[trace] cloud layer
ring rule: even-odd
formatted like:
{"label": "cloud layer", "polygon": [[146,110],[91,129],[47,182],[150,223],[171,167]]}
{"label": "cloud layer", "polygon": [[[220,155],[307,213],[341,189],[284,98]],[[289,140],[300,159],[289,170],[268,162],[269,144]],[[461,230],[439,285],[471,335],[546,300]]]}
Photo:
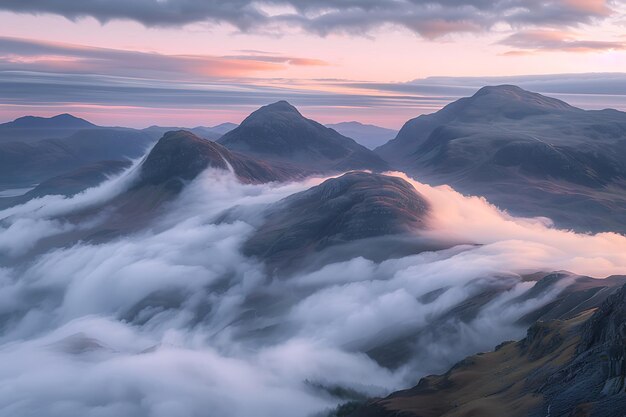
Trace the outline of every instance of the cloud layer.
{"label": "cloud layer", "polygon": [[589,52],[609,50],[621,50],[626,49],[626,42],[619,40],[615,41],[581,40],[579,36],[566,31],[550,30],[533,30],[531,31],[522,31],[509,36],[500,42],[502,44],[512,46],[521,50],[508,52],[509,54],[527,51],[552,51],[575,52]]}
{"label": "cloud layer", "polygon": [[[243,185],[225,172],[208,170],[189,185],[147,229],[102,243],[78,242],[31,255],[25,260],[6,246],[0,246],[6,267],[0,268],[0,415],[13,416],[134,416],[205,415],[207,409],[223,417],[272,416],[311,416],[351,397],[330,395],[338,386],[368,395],[382,395],[390,390],[412,385],[425,373],[440,372],[465,354],[488,349],[503,340],[520,337],[525,330],[515,323],[521,316],[550,301],[563,287],[556,287],[539,298],[519,299],[533,286],[519,275],[540,270],[569,269],[575,272],[601,276],[626,271],[626,238],[615,234],[583,235],[548,228],[546,219],[519,219],[510,217],[480,198],[463,196],[448,187],[430,187],[407,178],[433,206],[428,232],[421,238],[464,243],[449,249],[375,262],[360,257],[358,247],[350,259],[278,279],[270,276],[259,261],[243,256],[239,249],[261,220],[265,206],[320,182],[322,178],[287,184]],[[102,203],[125,190],[134,176],[132,169],[117,178],[69,199],[49,196],[2,213],[1,238],[21,221],[50,222],[77,206]],[[472,318],[462,320],[448,312],[473,296],[490,289],[500,293]],[[33,233],[11,235],[14,243],[24,240],[22,256],[37,240],[59,233],[52,225],[40,222],[41,228],[22,225]],[[385,341],[399,344],[409,339],[408,356],[392,368],[385,367]],[[231,223],[214,222],[221,212],[235,206],[239,207]],[[90,227],[84,221],[74,227]],[[378,354],[365,355],[376,347]]]}
{"label": "cloud layer", "polygon": [[273,0],[269,2],[259,2],[248,0],[223,1],[179,0],[162,1],[154,0],[141,0],[130,2],[119,0],[103,2],[95,0],[76,2],[69,0],[52,2],[44,0],[10,0],[0,3],[0,9],[23,13],[52,13],[75,19],[88,16],[103,22],[120,19],[133,20],[148,26],[177,26],[195,22],[228,23],[246,32],[278,24],[294,26],[323,35],[334,32],[363,32],[388,24],[402,26],[427,38],[438,37],[449,33],[485,31],[499,23],[506,23],[514,27],[526,25],[571,26],[607,17],[612,14],[611,2],[606,0],[551,0],[538,2],[534,0],[434,0],[430,1],[404,0],[351,0],[347,1],[333,0],[304,1],[300,0]]}
{"label": "cloud layer", "polygon": [[200,55],[171,55],[105,48],[100,48],[69,44],[5,37],[0,37],[0,55],[2,59],[1,70],[77,73],[82,74],[105,74],[109,76],[118,76],[177,80],[183,78],[188,81],[215,78],[241,77],[260,72],[286,68],[288,65],[307,66],[326,65],[325,61],[309,58],[282,56],[260,53],[224,57]]}

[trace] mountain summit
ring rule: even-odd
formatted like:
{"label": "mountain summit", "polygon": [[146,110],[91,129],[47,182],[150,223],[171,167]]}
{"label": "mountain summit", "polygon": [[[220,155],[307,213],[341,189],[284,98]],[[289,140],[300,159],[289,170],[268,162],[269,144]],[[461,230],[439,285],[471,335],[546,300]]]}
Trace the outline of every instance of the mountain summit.
{"label": "mountain summit", "polygon": [[303,117],[297,109],[286,101],[278,102],[262,107],[251,114],[236,128],[224,135],[218,142],[227,148],[267,159],[297,164],[313,171],[343,171],[353,169],[385,170],[389,167],[382,159],[371,151],[345,136],[312,120]]}
{"label": "mountain summit", "polygon": [[33,116],[26,116],[18,118],[11,122],[0,124],[1,129],[11,128],[28,129],[75,129],[92,128],[97,126],[84,119],[76,117],[70,114],[64,113],[49,118]]}
{"label": "mountain summit", "polygon": [[219,144],[198,137],[190,132],[181,130],[168,132],[158,141],[141,165],[139,186],[168,184],[177,189],[181,186],[182,182],[192,180],[204,170],[209,167],[225,170],[232,170],[237,177],[243,182],[266,182],[290,179],[297,175],[295,172],[241,155],[230,151]]}
{"label": "mountain summit", "polygon": [[517,215],[550,217],[560,226],[586,231],[625,230],[615,228],[624,218],[622,193],[615,193],[616,199],[609,201],[602,193],[606,187],[621,186],[626,178],[626,164],[621,156],[626,150],[626,113],[614,110],[588,111],[576,108],[562,101],[524,90],[515,86],[503,85],[483,87],[472,96],[455,101],[436,113],[416,117],[405,124],[395,138],[374,151],[396,168],[436,184],[448,184],[463,192],[485,196],[491,202]]}

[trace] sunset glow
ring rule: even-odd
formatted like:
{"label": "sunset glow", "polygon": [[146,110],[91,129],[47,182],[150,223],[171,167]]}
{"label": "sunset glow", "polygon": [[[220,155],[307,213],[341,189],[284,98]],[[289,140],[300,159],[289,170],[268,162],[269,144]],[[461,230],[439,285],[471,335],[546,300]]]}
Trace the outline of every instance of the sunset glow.
{"label": "sunset glow", "polygon": [[[257,106],[283,98],[296,103],[309,115],[326,122],[356,119],[398,128],[408,118],[435,110],[470,91],[443,87],[468,86],[457,77],[478,77],[470,84],[479,87],[484,78],[573,73],[626,73],[625,3],[618,1],[552,0],[536,8],[533,1],[519,1],[519,8],[481,9],[481,3],[468,1],[434,3],[429,7],[403,5],[406,14],[396,13],[395,7],[405,1],[381,2],[379,6],[357,6],[345,10],[339,1],[321,9],[286,0],[269,6],[242,1],[221,10],[201,7],[196,10],[178,9],[161,4],[128,10],[115,0],[107,11],[90,7],[91,1],[56,9],[41,2],[11,2],[1,6],[0,69],[4,81],[15,86],[40,86],[51,93],[14,94],[9,88],[0,98],[3,122],[18,116],[26,105],[39,115],[57,114],[69,106],[78,114],[101,123],[140,126],[152,124],[210,124],[227,120],[238,122]],[[567,86],[545,89],[545,93],[575,95],[571,103],[591,108],[626,108],[625,80],[621,77],[613,95],[577,79]],[[97,95],[80,90],[86,78],[111,94]],[[165,25],[160,19],[168,13],[174,21]],[[452,77],[445,84],[428,77]],[[406,86],[413,83],[426,85],[421,91]],[[158,91],[147,90],[158,84]]]}

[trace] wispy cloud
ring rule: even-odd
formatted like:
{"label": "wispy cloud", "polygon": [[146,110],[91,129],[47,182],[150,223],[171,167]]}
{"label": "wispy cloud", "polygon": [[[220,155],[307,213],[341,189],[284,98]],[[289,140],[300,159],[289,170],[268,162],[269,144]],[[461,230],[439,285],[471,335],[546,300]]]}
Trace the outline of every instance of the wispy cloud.
{"label": "wispy cloud", "polygon": [[576,52],[594,52],[608,50],[621,50],[626,49],[626,43],[623,41],[606,41],[582,39],[576,34],[567,31],[549,30],[533,30],[519,32],[511,35],[500,42],[501,44],[522,49],[519,51],[510,51],[506,54],[513,55],[518,55],[522,53],[549,51]]}
{"label": "wispy cloud", "polygon": [[107,48],[100,48],[71,44],[5,37],[0,37],[0,69],[6,70],[63,72],[70,73],[93,73],[117,76],[136,76],[144,78],[155,77],[177,79],[204,79],[212,77],[240,77],[267,71],[281,70],[293,65],[298,66],[311,66],[328,65],[325,61],[312,58],[261,54],[245,54],[233,56],[183,55],[173,55]]}
{"label": "wispy cloud", "polygon": [[[435,77],[402,83],[388,83],[334,79],[297,79],[272,77],[277,69],[293,66],[322,66],[331,64],[313,57],[283,55],[256,50],[238,51],[229,56],[171,55],[4,37],[0,37],[0,105],[6,120],[30,113],[46,115],[70,111],[105,124],[116,123],[142,126],[156,123],[191,124],[216,123],[226,120],[239,121],[258,106],[284,99],[304,108],[311,117],[320,117],[325,123],[357,119],[398,128],[407,120],[420,114],[434,112],[453,100],[472,94],[483,85],[514,84],[535,91],[560,96],[575,105],[591,108],[606,107],[626,108],[626,76],[622,74],[591,74],[514,77]],[[525,41],[546,42],[546,37],[537,36]],[[113,115],[107,120],[106,112]]]}

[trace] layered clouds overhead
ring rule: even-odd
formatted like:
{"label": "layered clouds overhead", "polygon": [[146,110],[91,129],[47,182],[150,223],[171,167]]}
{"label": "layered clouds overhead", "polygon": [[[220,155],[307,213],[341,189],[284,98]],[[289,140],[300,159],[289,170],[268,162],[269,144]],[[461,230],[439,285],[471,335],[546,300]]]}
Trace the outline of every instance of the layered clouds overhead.
{"label": "layered clouds overhead", "polygon": [[431,1],[391,0],[376,1],[366,0],[324,0],[320,1],[278,0],[263,2],[244,0],[229,1],[173,0],[169,1],[143,0],[130,3],[120,0],[105,2],[90,0],[81,2],[63,1],[50,2],[43,0],[11,0],[3,2],[0,9],[22,13],[48,13],[61,15],[70,19],[93,17],[102,22],[120,19],[134,20],[149,26],[174,26],[203,21],[226,22],[242,30],[255,30],[267,25],[279,23],[299,26],[311,32],[322,34],[338,31],[350,31],[363,32],[380,25],[389,24],[400,25],[425,37],[438,37],[449,33],[473,31],[485,31],[499,23],[506,23],[513,26],[528,25],[542,25],[573,26],[608,17],[615,13],[614,2],[606,0],[552,0],[539,2],[532,0],[502,0],[494,1],[472,0],[435,0]]}

